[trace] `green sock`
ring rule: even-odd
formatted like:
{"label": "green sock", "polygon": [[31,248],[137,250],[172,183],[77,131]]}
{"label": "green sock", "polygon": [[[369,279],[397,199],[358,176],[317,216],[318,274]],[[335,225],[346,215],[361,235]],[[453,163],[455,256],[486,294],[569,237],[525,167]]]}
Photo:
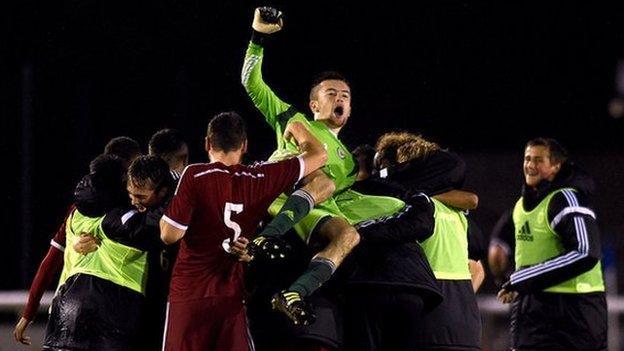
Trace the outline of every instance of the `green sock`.
{"label": "green sock", "polygon": [[259,235],[266,236],[280,236],[284,234],[308,214],[314,205],[314,199],[308,192],[302,189],[299,189],[290,195],[278,213],[271,222],[270,222]]}
{"label": "green sock", "polygon": [[308,268],[287,290],[298,292],[302,297],[308,296],[320,287],[328,280],[336,269],[336,265],[329,259],[321,257],[314,257],[311,261]]}

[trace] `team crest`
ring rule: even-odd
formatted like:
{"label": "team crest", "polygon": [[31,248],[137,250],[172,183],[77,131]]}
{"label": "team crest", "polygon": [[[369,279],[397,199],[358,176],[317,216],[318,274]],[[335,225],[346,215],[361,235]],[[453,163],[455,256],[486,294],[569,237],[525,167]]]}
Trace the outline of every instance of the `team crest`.
{"label": "team crest", "polygon": [[338,155],[340,159],[345,159],[346,155],[344,151],[339,147],[338,149],[337,147],[337,155]]}

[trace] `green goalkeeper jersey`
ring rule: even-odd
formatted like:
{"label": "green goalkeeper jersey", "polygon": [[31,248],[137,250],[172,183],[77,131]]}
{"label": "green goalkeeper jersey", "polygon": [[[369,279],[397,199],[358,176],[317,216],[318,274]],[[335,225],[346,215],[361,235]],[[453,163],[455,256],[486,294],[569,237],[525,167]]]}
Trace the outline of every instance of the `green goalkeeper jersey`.
{"label": "green goalkeeper jersey", "polygon": [[328,156],[327,162],[323,170],[335,183],[337,193],[349,188],[354,182],[357,174],[358,168],[350,152],[330,129],[322,122],[310,120],[302,113],[289,104],[281,100],[266,84],[262,78],[261,68],[263,56],[263,47],[256,44],[250,43],[246,53],[242,75],[242,82],[253,103],[261,112],[269,124],[275,131],[277,139],[277,150],[272,154],[271,159],[279,159],[298,152],[298,148],[294,143],[286,141],[283,137],[283,133],[288,123],[296,121],[302,122],[326,149]]}
{"label": "green goalkeeper jersey", "polygon": [[[328,156],[327,162],[323,169],[330,179],[334,181],[336,188],[334,196],[318,205],[302,220],[294,228],[303,240],[308,240],[309,236],[321,220],[327,216],[342,217],[352,224],[365,220],[391,215],[403,208],[404,202],[395,198],[379,196],[372,196],[361,194],[349,189],[355,181],[358,168],[350,152],[330,129],[322,122],[310,120],[302,113],[289,104],[284,102],[263,82],[261,70],[263,55],[263,47],[250,42],[246,54],[241,79],[246,90],[255,105],[261,112],[269,124],[275,131],[277,139],[277,149],[270,158],[278,159],[298,153],[298,147],[294,144],[283,139],[283,132],[289,122],[301,121],[326,149]],[[269,209],[269,213],[274,216],[278,213],[286,200],[286,195],[282,194],[273,203]]]}

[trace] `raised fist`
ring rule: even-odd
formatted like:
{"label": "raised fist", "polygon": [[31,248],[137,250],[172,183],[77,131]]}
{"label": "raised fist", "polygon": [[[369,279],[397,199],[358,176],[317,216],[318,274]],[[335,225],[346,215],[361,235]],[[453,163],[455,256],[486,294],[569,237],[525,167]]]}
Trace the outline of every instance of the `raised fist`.
{"label": "raised fist", "polygon": [[268,34],[274,33],[282,29],[283,25],[282,12],[274,8],[270,7],[260,7],[255,9],[254,15],[254,19],[252,24],[252,28],[256,31],[261,33]]}

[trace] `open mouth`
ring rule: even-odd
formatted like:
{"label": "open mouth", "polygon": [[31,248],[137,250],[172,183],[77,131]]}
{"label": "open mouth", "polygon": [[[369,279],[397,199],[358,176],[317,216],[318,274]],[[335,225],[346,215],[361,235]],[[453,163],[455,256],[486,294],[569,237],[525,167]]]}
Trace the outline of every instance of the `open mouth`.
{"label": "open mouth", "polygon": [[341,117],[342,116],[344,112],[344,108],[342,106],[338,106],[334,109],[334,113],[337,117]]}

